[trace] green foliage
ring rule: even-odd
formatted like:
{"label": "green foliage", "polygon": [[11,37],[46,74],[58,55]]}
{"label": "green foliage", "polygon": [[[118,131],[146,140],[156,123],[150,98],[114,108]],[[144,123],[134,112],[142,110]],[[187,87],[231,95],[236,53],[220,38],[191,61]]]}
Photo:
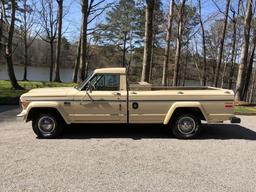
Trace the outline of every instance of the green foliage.
{"label": "green foliage", "polygon": [[254,106],[255,107],[249,106],[236,106],[235,108],[235,112],[241,114],[255,114],[256,116],[256,107]]}
{"label": "green foliage", "polygon": [[[155,3],[154,11],[153,26],[154,45],[155,46],[159,47],[164,43],[165,37],[166,25],[166,16],[163,10],[163,5],[161,0],[156,0]],[[139,17],[138,20],[136,27],[141,30],[138,30],[136,32],[137,34],[140,38],[140,43],[144,43],[143,42],[145,27],[145,7],[143,2],[139,3],[138,4],[138,9],[137,9]]]}
{"label": "green foliage", "polygon": [[0,99],[2,102],[3,98],[13,98],[18,97],[22,94],[26,92],[31,89],[37,88],[50,87],[71,87],[77,85],[73,83],[64,83],[48,82],[30,81],[20,81],[18,82],[21,86],[25,88],[25,90],[14,90],[11,88],[11,84],[10,81],[2,80],[0,80]]}
{"label": "green foliage", "polygon": [[139,30],[136,26],[139,17],[138,13],[139,13],[134,0],[120,0],[117,5],[110,10],[106,15],[106,22],[105,24],[101,24],[97,26],[98,30],[97,29],[98,33],[94,33],[95,37],[99,39],[99,42],[103,44],[114,45],[118,46],[122,51],[123,49],[124,43],[129,42],[127,41],[132,41],[132,44],[131,44],[124,49],[132,49],[136,42],[134,41],[135,37],[135,30]]}

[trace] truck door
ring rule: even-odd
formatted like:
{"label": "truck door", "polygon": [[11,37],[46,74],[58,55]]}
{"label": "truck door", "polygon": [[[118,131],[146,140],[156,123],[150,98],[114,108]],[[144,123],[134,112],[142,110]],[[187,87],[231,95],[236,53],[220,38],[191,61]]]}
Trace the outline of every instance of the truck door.
{"label": "truck door", "polygon": [[121,117],[120,113],[121,109],[121,104],[120,79],[120,74],[95,74],[91,79],[87,86],[76,95],[74,99],[74,105],[72,114],[70,114],[72,119],[76,122],[87,123],[105,123],[103,122],[111,123],[115,123],[120,122]]}

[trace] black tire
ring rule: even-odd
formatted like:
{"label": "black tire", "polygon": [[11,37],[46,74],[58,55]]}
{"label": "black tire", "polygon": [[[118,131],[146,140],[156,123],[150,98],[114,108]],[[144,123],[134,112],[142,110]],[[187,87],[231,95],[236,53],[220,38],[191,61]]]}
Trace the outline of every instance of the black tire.
{"label": "black tire", "polygon": [[[40,138],[50,139],[59,137],[63,132],[64,127],[65,125],[65,123],[62,118],[57,115],[53,113],[41,113],[43,114],[38,114],[32,121],[32,127],[35,134]],[[47,123],[48,120],[48,125]]]}
{"label": "black tire", "polygon": [[187,114],[180,114],[175,116],[172,125],[172,132],[175,137],[181,139],[191,139],[195,138],[200,134],[201,130],[201,123],[200,119],[195,116],[194,114],[189,113]]}

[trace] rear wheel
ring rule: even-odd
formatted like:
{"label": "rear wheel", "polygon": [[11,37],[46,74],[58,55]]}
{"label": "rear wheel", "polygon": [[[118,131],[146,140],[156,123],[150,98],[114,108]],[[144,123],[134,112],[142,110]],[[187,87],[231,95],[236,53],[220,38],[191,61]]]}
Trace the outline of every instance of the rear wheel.
{"label": "rear wheel", "polygon": [[193,114],[182,114],[175,116],[174,121],[172,125],[172,130],[173,134],[176,138],[185,139],[189,139],[194,138],[198,136],[201,130],[201,121]]}
{"label": "rear wheel", "polygon": [[62,119],[58,117],[59,116],[54,114],[48,113],[38,115],[32,122],[32,125],[34,133],[40,138],[56,138],[61,135],[63,131],[64,123]]}

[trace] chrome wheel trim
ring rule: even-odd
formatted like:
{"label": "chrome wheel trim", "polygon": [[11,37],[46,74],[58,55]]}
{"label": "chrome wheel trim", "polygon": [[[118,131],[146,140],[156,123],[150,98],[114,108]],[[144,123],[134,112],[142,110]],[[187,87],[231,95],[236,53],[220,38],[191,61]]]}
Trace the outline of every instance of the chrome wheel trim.
{"label": "chrome wheel trim", "polygon": [[191,134],[196,131],[196,127],[197,128],[195,120],[191,117],[187,116],[183,116],[185,117],[180,118],[177,123],[177,127],[180,133],[185,134],[183,135],[187,135]]}
{"label": "chrome wheel trim", "polygon": [[46,115],[41,117],[40,118],[38,121],[38,128],[42,134],[46,136],[51,135],[54,131],[56,127],[54,119],[51,117]]}

